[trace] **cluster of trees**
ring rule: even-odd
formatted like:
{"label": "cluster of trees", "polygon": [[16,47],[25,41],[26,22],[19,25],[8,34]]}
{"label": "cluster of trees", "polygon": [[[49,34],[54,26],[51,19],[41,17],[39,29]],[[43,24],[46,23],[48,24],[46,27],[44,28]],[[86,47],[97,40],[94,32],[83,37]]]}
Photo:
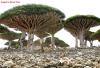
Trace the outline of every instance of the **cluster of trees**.
{"label": "cluster of trees", "polygon": [[[95,26],[99,26],[100,24],[100,19],[97,17],[90,15],[79,15],[71,17],[66,20],[64,20],[65,16],[65,14],[59,10],[55,8],[47,6],[47,5],[31,4],[27,5],[24,5],[15,7],[6,11],[0,15],[0,24],[3,24],[10,27],[11,28],[15,28],[21,31],[23,33],[21,34],[18,35],[19,38],[19,35],[21,35],[21,36],[19,41],[22,48],[23,44],[23,39],[24,41],[27,33],[28,35],[27,47],[29,47],[33,45],[33,43],[34,35],[38,36],[40,38],[40,42],[42,51],[43,51],[43,39],[49,35],[51,36],[51,44],[52,46],[55,45],[55,40],[54,36],[56,32],[57,32],[63,28],[65,28],[65,30],[69,31],[76,39],[76,47],[78,47],[78,38],[80,41],[80,47],[85,47],[85,41],[89,40],[90,42],[91,38],[96,38],[94,39],[100,40],[100,30],[93,35],[92,34],[90,38],[90,34],[92,33],[88,33],[90,28]],[[15,35],[13,39],[10,39],[13,40],[15,38],[16,34]],[[4,36],[0,34],[1,35],[0,37],[2,36]]]}
{"label": "cluster of trees", "polygon": [[[99,26],[100,24],[100,19],[98,17],[91,15],[77,15],[72,17],[71,17],[66,20],[65,21],[64,26],[65,30],[68,30],[76,39],[76,45],[74,46],[78,47],[78,38],[80,42],[80,47],[84,48],[85,46],[86,48],[86,44],[87,40],[91,42],[92,40],[93,42],[93,38],[94,39],[92,35],[94,33],[89,31],[91,27]],[[100,37],[100,34],[96,33],[99,35]],[[99,40],[96,38],[95,38],[95,39]],[[91,45],[92,47],[92,44]]]}

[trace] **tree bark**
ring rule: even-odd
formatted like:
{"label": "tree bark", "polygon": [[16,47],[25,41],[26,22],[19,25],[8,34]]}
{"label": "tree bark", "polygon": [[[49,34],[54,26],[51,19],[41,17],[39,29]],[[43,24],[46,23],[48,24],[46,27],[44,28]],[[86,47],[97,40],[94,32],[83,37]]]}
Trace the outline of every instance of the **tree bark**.
{"label": "tree bark", "polygon": [[26,32],[22,32],[22,34],[19,41],[20,45],[20,46],[21,51],[24,45],[23,42],[24,41],[26,36]]}
{"label": "tree bark", "polygon": [[84,36],[84,31],[81,31],[79,36],[80,42],[80,47],[83,48],[85,47]]}
{"label": "tree bark", "polygon": [[9,46],[11,46],[12,41],[9,41]]}
{"label": "tree bark", "polygon": [[85,47],[87,47],[87,40],[85,40]]}
{"label": "tree bark", "polygon": [[32,33],[28,35],[28,42],[27,47],[28,47],[32,46],[34,37],[34,33],[33,35]]}
{"label": "tree bark", "polygon": [[75,48],[78,48],[78,37],[75,37],[75,43],[76,41],[75,45]]}
{"label": "tree bark", "polygon": [[93,47],[93,41],[89,41],[90,43],[90,47]]}
{"label": "tree bark", "polygon": [[40,38],[40,40],[41,52],[44,52],[43,42],[43,38]]}
{"label": "tree bark", "polygon": [[51,34],[51,45],[54,46],[55,45],[55,41],[54,34]]}
{"label": "tree bark", "polygon": [[55,43],[55,39],[54,34],[51,34],[51,44],[52,50],[55,50],[56,47]]}

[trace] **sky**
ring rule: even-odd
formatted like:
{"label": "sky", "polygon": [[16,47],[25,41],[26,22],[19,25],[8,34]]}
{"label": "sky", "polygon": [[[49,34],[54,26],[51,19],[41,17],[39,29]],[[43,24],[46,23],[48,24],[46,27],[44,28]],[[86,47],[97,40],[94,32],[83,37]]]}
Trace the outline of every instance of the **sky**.
{"label": "sky", "polygon": [[[72,16],[77,15],[94,15],[100,18],[100,0],[0,0],[0,14],[9,9],[15,6],[26,4],[42,4],[57,8],[58,9],[62,11],[66,16],[65,20],[66,19]],[[61,30],[55,34],[55,36],[61,39],[71,46],[72,47],[74,47],[75,43],[75,38],[68,32],[63,29]],[[0,47],[5,47],[3,46],[6,41],[1,39],[0,40]],[[89,29],[94,32],[98,30],[99,28],[100,30],[100,26],[96,27]],[[100,42],[96,41],[95,40],[94,45],[100,45]]]}

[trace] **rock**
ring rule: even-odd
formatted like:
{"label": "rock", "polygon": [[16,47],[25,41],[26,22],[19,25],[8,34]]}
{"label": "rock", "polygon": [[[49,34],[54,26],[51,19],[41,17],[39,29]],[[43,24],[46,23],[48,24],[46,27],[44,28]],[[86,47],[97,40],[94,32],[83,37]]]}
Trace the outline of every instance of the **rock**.
{"label": "rock", "polygon": [[96,68],[100,68],[100,64],[98,64],[97,63]]}
{"label": "rock", "polygon": [[94,63],[90,60],[89,60],[85,62],[85,65],[90,66],[94,66]]}
{"label": "rock", "polygon": [[12,68],[23,68],[21,66],[17,65],[16,65]]}
{"label": "rock", "polygon": [[1,58],[0,57],[0,62],[4,62],[5,61]]}
{"label": "rock", "polygon": [[12,60],[10,60],[5,62],[4,61],[3,67],[11,67],[15,66],[15,62],[14,64]]}
{"label": "rock", "polygon": [[62,57],[62,59],[61,57],[59,61],[62,63],[66,63],[69,64],[71,60],[70,59],[66,57]]}
{"label": "rock", "polygon": [[81,64],[76,64],[72,67],[75,68],[83,68],[85,67]]}
{"label": "rock", "polygon": [[78,57],[76,57],[76,60],[82,61],[83,59],[84,58]]}
{"label": "rock", "polygon": [[76,54],[81,55],[82,55],[82,52],[79,52]]}
{"label": "rock", "polygon": [[91,68],[93,67],[87,66],[83,67],[86,68]]}

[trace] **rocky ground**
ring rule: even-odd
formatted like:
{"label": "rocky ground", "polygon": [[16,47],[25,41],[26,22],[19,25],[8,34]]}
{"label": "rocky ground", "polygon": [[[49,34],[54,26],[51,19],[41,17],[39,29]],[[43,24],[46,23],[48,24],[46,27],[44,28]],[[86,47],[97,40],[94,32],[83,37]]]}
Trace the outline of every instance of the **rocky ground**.
{"label": "rocky ground", "polygon": [[24,51],[16,50],[0,50],[0,68],[100,68],[100,48],[95,47],[93,48],[86,48],[82,49],[68,48],[58,48],[53,51],[46,51],[43,53],[42,53],[39,51],[30,52],[23,50]]}

